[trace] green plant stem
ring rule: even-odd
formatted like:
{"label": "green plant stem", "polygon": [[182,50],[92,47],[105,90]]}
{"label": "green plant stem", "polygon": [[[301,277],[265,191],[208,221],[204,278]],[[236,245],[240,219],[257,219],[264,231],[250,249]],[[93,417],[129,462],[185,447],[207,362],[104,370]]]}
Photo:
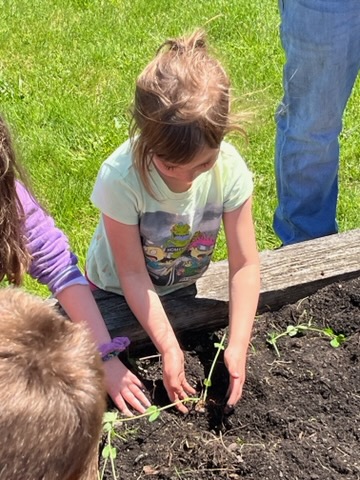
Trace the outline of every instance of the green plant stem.
{"label": "green plant stem", "polygon": [[106,457],[104,460],[103,466],[101,471],[101,475],[98,473],[99,480],[103,480],[106,466],[107,464],[108,459]]}
{"label": "green plant stem", "polygon": [[[218,347],[212,363],[210,369],[207,379],[209,381],[211,380],[214,369],[221,350],[223,350],[223,346],[226,336],[226,334],[223,334],[223,336]],[[205,385],[204,393],[203,394],[202,398],[205,403],[207,397],[208,391],[208,385]]]}
{"label": "green plant stem", "polygon": [[[112,473],[114,480],[117,480],[117,478],[116,474],[114,460],[111,451],[110,452],[110,460],[112,471]],[[111,445],[111,431],[109,431],[108,434],[108,443],[110,447]]]}
{"label": "green plant stem", "polygon": [[[157,408],[157,411],[160,412],[175,406],[182,403],[191,402],[195,403],[195,402],[199,401],[199,397],[187,397],[187,398],[180,400],[177,401],[162,407]],[[123,418],[118,419],[114,424],[115,425],[126,422],[138,420],[138,419],[146,417],[151,415],[154,412],[144,412],[143,414],[137,415],[131,417]]]}
{"label": "green plant stem", "polygon": [[315,327],[311,327],[306,325],[300,325],[296,327],[300,330],[312,331],[318,333],[323,334],[331,338],[337,337],[336,336],[335,334],[331,334],[321,329]]}
{"label": "green plant stem", "polygon": [[276,339],[272,344],[275,350],[277,356],[280,358],[280,353],[276,344]]}

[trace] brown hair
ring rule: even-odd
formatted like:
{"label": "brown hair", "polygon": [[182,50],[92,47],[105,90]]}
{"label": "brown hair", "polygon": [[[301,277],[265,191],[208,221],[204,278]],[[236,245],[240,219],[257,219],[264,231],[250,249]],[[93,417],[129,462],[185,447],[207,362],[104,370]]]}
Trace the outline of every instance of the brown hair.
{"label": "brown hair", "polygon": [[84,326],[72,323],[60,315],[54,308],[40,299],[13,287],[0,289],[0,403],[1,407],[0,424],[0,480],[97,480],[97,452],[105,403],[105,391],[103,383],[103,372],[100,357]]}
{"label": "brown hair", "polygon": [[20,285],[24,274],[28,269],[31,259],[26,247],[26,240],[24,234],[24,212],[16,191],[16,179],[19,178],[24,184],[28,183],[25,173],[16,160],[15,151],[11,141],[11,136],[8,128],[3,118],[0,115],[0,282],[5,276],[10,283]]}
{"label": "brown hair", "polygon": [[230,81],[219,61],[209,54],[205,34],[202,30],[197,30],[189,36],[167,40],[159,49],[155,58],[148,65],[137,79],[130,132],[133,144],[134,163],[147,191],[153,195],[148,177],[153,153],[174,164],[183,164],[191,162],[195,155],[205,147],[218,148],[225,135],[229,132],[235,130],[245,133],[240,123],[240,116],[230,115]]}

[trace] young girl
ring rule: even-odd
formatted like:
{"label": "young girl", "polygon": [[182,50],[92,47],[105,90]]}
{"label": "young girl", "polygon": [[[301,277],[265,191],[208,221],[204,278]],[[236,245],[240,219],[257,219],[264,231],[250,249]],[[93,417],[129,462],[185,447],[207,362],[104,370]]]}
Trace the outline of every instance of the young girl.
{"label": "young girl", "polygon": [[[69,249],[67,237],[54,225],[53,219],[47,215],[27,189],[25,176],[17,162],[9,131],[4,120],[0,116],[0,281],[6,278],[10,284],[20,285],[26,272],[43,284],[47,285],[70,318],[75,322],[85,321],[90,329],[97,344],[102,352],[111,343],[109,334],[92,295],[87,281],[83,276],[77,266],[77,258]],[[114,402],[125,415],[132,415],[125,402],[127,402],[141,413],[150,404],[142,391],[142,383],[115,357],[104,363],[107,389]]]}
{"label": "young girl", "polygon": [[[259,294],[259,266],[251,210],[252,178],[244,162],[233,146],[223,141],[225,134],[234,130],[243,131],[235,118],[230,115],[230,82],[220,63],[209,54],[203,32],[197,31],[188,37],[165,41],[156,56],[138,78],[136,86],[131,139],[118,148],[102,165],[92,195],[92,202],[101,210],[101,217],[89,249],[87,261],[87,273],[90,281],[98,288],[123,295],[130,308],[161,354],[163,362],[163,380],[171,401],[177,401],[195,393],[185,378],[183,353],[159,297],[195,283],[208,267],[222,220],[227,240],[229,265],[230,317],[229,341],[225,353],[225,361],[230,376],[228,405],[232,406],[240,399],[245,376],[246,355]],[[185,405],[179,404],[179,410],[186,412]]]}

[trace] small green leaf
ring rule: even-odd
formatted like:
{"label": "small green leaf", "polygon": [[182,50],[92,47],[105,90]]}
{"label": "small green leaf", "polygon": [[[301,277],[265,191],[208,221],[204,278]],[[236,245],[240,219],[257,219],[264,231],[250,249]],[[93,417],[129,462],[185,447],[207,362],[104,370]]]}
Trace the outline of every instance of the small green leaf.
{"label": "small green leaf", "polygon": [[212,384],[211,379],[206,378],[205,380],[204,378],[204,382],[203,382],[206,387],[211,387]]}
{"label": "small green leaf", "polygon": [[117,453],[116,448],[111,446],[112,445],[107,445],[103,448],[102,453],[102,457],[105,459],[109,458],[114,459],[116,458]]}
{"label": "small green leaf", "polygon": [[108,422],[112,423],[116,421],[118,418],[118,413],[116,412],[105,412],[103,416],[103,423],[108,423]]}
{"label": "small green leaf", "polygon": [[334,348],[337,348],[343,344],[346,340],[346,337],[342,334],[340,334],[336,336],[330,341],[330,345]]}
{"label": "small green leaf", "polygon": [[218,349],[219,350],[223,350],[225,349],[224,345],[223,345],[220,343],[214,343],[214,347]]}
{"label": "small green leaf", "polygon": [[108,458],[110,453],[109,452],[109,446],[107,445],[103,448],[102,453],[102,458],[106,459]]}
{"label": "small green leaf", "polygon": [[149,417],[149,422],[154,422],[159,417],[161,412],[158,409],[156,412],[152,413]]}
{"label": "small green leaf", "polygon": [[111,459],[115,459],[117,455],[117,451],[116,448],[111,446],[110,449],[110,457]]}
{"label": "small green leaf", "polygon": [[290,325],[289,325],[286,330],[287,335],[289,335],[291,337],[296,336],[298,332],[298,328],[294,326]]}
{"label": "small green leaf", "polygon": [[149,414],[150,415],[158,411],[158,407],[156,405],[152,405],[146,409],[146,414]]}
{"label": "small green leaf", "polygon": [[113,428],[112,423],[111,423],[108,422],[104,424],[103,427],[104,432],[110,432]]}
{"label": "small green leaf", "polygon": [[333,332],[332,328],[328,327],[323,329],[324,334],[328,335],[329,336],[334,336],[334,330]]}

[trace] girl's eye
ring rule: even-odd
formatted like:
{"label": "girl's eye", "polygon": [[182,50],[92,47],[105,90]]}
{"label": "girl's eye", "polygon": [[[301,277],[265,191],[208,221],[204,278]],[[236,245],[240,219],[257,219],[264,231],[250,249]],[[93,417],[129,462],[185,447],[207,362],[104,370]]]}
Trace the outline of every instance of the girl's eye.
{"label": "girl's eye", "polygon": [[207,168],[210,164],[210,162],[207,162],[201,165],[202,168]]}
{"label": "girl's eye", "polygon": [[175,170],[176,167],[167,165],[165,165],[165,169],[168,171],[172,171]]}

